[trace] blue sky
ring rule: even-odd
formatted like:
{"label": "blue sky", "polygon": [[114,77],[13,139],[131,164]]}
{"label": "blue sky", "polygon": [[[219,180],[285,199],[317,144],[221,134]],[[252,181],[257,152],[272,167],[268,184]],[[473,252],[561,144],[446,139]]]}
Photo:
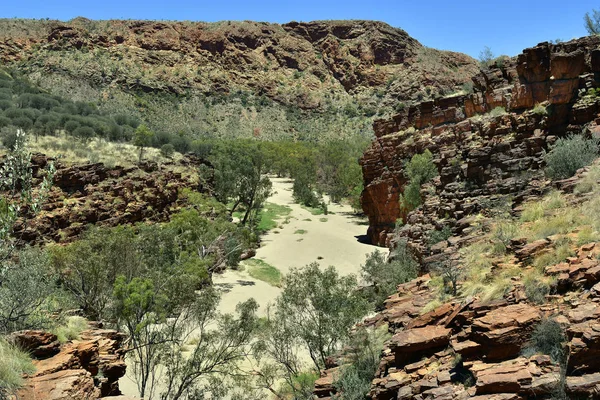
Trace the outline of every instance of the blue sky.
{"label": "blue sky", "polygon": [[77,0],[52,1],[27,0],[23,1],[6,1],[0,9],[0,17],[47,18],[66,20],[79,16],[95,19],[148,19],[210,21],[231,20],[250,20],[283,23],[291,21],[306,21],[326,19],[363,19],[380,20],[403,29],[426,46],[462,52],[477,57],[484,46],[489,46],[495,55],[516,55],[523,49],[543,41],[557,39],[566,40],[586,35],[583,25],[583,15],[594,8],[600,9],[600,2],[589,0],[573,0],[569,2],[552,0],[505,0],[501,1],[481,0],[444,1],[432,0],[427,1],[419,0],[327,1],[323,0],[269,1],[228,0],[224,1],[181,0],[157,1]]}

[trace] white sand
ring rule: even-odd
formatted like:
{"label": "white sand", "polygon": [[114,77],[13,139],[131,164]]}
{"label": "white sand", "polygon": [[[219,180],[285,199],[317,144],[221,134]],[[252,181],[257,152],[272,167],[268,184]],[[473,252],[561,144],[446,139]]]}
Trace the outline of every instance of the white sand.
{"label": "white sand", "polygon": [[[364,263],[367,254],[374,250],[373,246],[360,243],[356,237],[366,234],[366,219],[355,217],[350,206],[331,203],[328,207],[329,215],[312,215],[311,212],[294,203],[292,195],[292,182],[286,178],[271,178],[273,185],[273,193],[266,202],[289,206],[292,210],[289,216],[289,223],[285,224],[283,220],[279,221],[279,227],[265,234],[261,240],[261,247],[257,249],[256,258],[261,259],[280,270],[284,275],[294,267],[299,268],[317,261],[322,268],[333,264],[341,275],[360,274],[360,265]],[[234,312],[236,304],[253,297],[260,305],[259,314],[264,315],[266,305],[277,297],[280,290],[265,283],[254,279],[245,272],[227,270],[225,273],[213,276],[213,281],[217,286],[225,289],[219,308],[220,312]],[[304,234],[294,233],[299,230],[306,230]],[[321,222],[321,218],[326,218],[327,222]]]}
{"label": "white sand", "polygon": [[[360,265],[364,263],[367,254],[374,251],[375,247],[359,242],[357,237],[366,234],[366,219],[354,216],[350,205],[328,204],[329,215],[312,215],[309,211],[294,203],[292,195],[292,182],[285,178],[271,178],[273,185],[273,195],[266,201],[290,207],[289,224],[281,220],[278,227],[264,235],[261,240],[261,247],[257,249],[256,257],[277,268],[285,275],[293,267],[299,268],[316,261],[323,267],[334,265],[341,275],[360,274]],[[223,292],[218,310],[223,313],[233,313],[238,303],[254,298],[260,306],[259,315],[264,316],[268,304],[274,302],[281,290],[262,281],[250,277],[247,272],[228,270],[223,273],[214,275],[213,284]],[[137,387],[128,375],[120,380],[121,391],[126,395],[137,396]],[[306,230],[304,234],[294,233],[299,230]],[[321,218],[327,218],[326,222],[321,222]]]}

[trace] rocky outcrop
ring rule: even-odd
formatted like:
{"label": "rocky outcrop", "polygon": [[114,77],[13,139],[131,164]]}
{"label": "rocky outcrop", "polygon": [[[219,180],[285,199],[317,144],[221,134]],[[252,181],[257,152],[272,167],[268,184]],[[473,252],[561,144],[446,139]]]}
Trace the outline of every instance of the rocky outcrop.
{"label": "rocky outcrop", "polygon": [[[542,152],[560,136],[581,131],[587,123],[599,121],[598,115],[600,100],[593,89],[600,85],[595,73],[600,71],[600,50],[595,49],[600,43],[599,37],[588,37],[559,44],[542,43],[513,59],[505,59],[502,65],[495,65],[473,77],[474,90],[472,94],[438,99],[414,105],[389,119],[376,121],[374,125],[376,139],[361,160],[365,186],[362,196],[362,206],[369,219],[368,236],[375,245],[390,245],[389,235],[399,218],[410,225],[401,235],[412,239],[412,245],[420,255],[428,255],[420,240],[426,231],[438,228],[435,222],[445,217],[451,225],[457,225],[458,221],[483,209],[487,204],[509,194],[517,204],[526,197],[537,194],[543,189],[545,183],[540,170],[543,165]],[[410,214],[399,205],[399,197],[408,181],[403,170],[405,161],[428,148],[434,155],[434,161],[440,176],[423,190],[424,206]]]}
{"label": "rocky outcrop", "polygon": [[[600,394],[598,377],[600,350],[599,331],[600,297],[594,288],[599,282],[595,274],[598,263],[596,258],[600,251],[597,244],[581,246],[568,263],[571,272],[559,279],[566,281],[571,289],[563,291],[555,302],[542,305],[531,304],[520,293],[524,289],[518,285],[501,300],[486,303],[477,299],[455,300],[424,314],[419,311],[433,296],[423,285],[429,280],[428,275],[399,286],[399,293],[389,298],[384,311],[365,323],[377,325],[387,324],[393,335],[382,352],[381,362],[371,387],[370,398],[379,400],[404,399],[444,399],[448,400],[469,399],[489,400],[494,399],[554,399],[562,392],[569,398],[597,398]],[[564,369],[546,354],[524,355],[533,330],[542,319],[551,317],[565,328],[567,342],[563,346],[569,353]],[[319,398],[330,398],[335,392],[334,382],[341,366],[326,371],[316,384],[315,394]],[[549,275],[564,275],[565,268],[559,264],[545,269]],[[584,290],[581,295],[571,290]]]}
{"label": "rocky outcrop", "polygon": [[226,21],[217,23],[149,21],[92,21],[81,17],[68,22],[21,20],[13,24],[11,20],[3,20],[6,28],[0,32],[0,59],[5,63],[18,66],[28,74],[49,74],[61,78],[74,78],[105,89],[107,93],[115,93],[114,89],[185,94],[191,90],[204,93],[245,91],[304,109],[326,109],[331,91],[350,100],[356,93],[371,97],[373,89],[386,89],[387,93],[382,93],[388,103],[399,100],[408,101],[455,90],[465,83],[477,70],[476,61],[463,54],[427,49],[402,30],[376,21],[335,21],[293,22],[284,25],[246,21],[242,22]]}
{"label": "rocky outcrop", "polygon": [[[364,321],[365,325],[387,326],[391,336],[383,348],[379,366],[372,382],[369,397],[378,400],[407,399],[430,400],[495,399],[595,399],[600,397],[599,371],[600,367],[600,244],[596,239],[579,246],[573,239],[581,227],[573,224],[570,229],[575,233],[555,234],[539,240],[522,238],[512,240],[505,250],[491,262],[492,267],[487,278],[493,280],[495,275],[506,274],[510,277],[506,289],[498,296],[486,300],[484,295],[470,296],[460,292],[449,300],[440,302],[439,288],[428,273],[398,287],[397,292],[386,300],[384,311]],[[459,247],[466,237],[477,244],[489,243],[491,239],[486,233],[486,221],[498,218],[481,216],[476,219],[464,220],[458,225],[460,233],[445,240],[444,257],[455,260],[465,273],[458,286],[466,289],[469,282],[469,265]],[[556,215],[576,206],[584,210],[591,208],[596,191],[585,194],[573,192],[574,185],[597,167],[582,168],[573,178],[553,183],[562,193],[565,207],[556,211]],[[315,395],[321,398],[334,398],[336,376],[341,366],[324,372]],[[536,266],[534,259],[555,250],[556,243],[570,243],[567,254],[545,267]],[[530,298],[530,291],[537,284],[526,279],[533,270],[536,281],[548,280],[551,286],[543,299]],[[494,257],[491,252],[484,252],[474,257]],[[560,337],[553,329],[563,331]],[[579,220],[583,225],[589,221]]]}
{"label": "rocky outcrop", "polygon": [[[102,164],[66,165],[54,160],[57,169],[52,189],[39,214],[32,219],[26,214],[18,220],[14,228],[15,237],[23,242],[39,244],[50,241],[61,243],[69,242],[77,238],[89,224],[109,227],[143,221],[164,221],[182,205],[178,201],[180,192],[186,188],[202,191],[190,175],[180,171],[174,171],[176,165],[164,166],[159,170],[156,164],[143,164],[138,167],[125,168],[121,167],[109,168]],[[37,153],[31,157],[34,176],[51,161],[43,155]],[[201,163],[199,159],[194,158],[183,161],[190,170]]]}
{"label": "rocky outcrop", "polygon": [[[79,339],[60,345],[55,335],[41,331],[25,331],[17,332],[11,335],[13,341],[31,354],[35,358],[34,363],[36,371],[26,377],[24,385],[17,394],[17,398],[25,400],[93,399],[110,396],[116,396],[121,395],[117,380],[125,375],[126,367],[124,360],[123,342],[124,335],[115,331],[93,328],[82,332]],[[48,351],[49,346],[53,347],[52,352]]]}

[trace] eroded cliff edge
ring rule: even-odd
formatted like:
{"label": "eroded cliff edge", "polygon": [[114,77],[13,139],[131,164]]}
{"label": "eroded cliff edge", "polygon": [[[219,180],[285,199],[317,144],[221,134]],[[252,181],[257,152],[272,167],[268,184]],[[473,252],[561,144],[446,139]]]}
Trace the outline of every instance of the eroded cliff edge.
{"label": "eroded cliff edge", "polygon": [[[374,125],[376,139],[361,160],[365,185],[362,197],[363,210],[369,218],[368,236],[374,244],[383,245],[389,244],[388,236],[399,218],[409,222],[432,223],[438,217],[447,217],[456,221],[481,209],[481,203],[501,194],[513,194],[518,201],[535,191],[536,180],[543,179],[540,171],[542,151],[558,137],[581,132],[585,125],[598,117],[598,99],[587,95],[587,90],[599,86],[600,58],[600,37],[588,37],[559,44],[542,43],[525,51],[514,59],[506,59],[473,77],[474,92],[467,95],[442,98],[417,104],[389,119],[376,121]],[[403,165],[412,155],[420,153],[427,149],[433,152],[440,177],[434,184],[423,208],[410,216],[400,208],[399,199],[407,180],[403,172]],[[534,113],[535,105],[545,106],[547,113]],[[507,113],[496,115],[490,111],[502,107]],[[407,232],[406,235],[416,238],[420,232]]]}

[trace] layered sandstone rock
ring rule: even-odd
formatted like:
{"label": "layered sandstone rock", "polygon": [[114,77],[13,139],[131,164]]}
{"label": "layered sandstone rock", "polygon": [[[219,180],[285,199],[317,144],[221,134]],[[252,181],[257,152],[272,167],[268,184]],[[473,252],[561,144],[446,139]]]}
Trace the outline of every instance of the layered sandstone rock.
{"label": "layered sandstone rock", "polygon": [[[594,399],[600,396],[598,373],[600,369],[600,244],[595,241],[579,246],[571,245],[571,256],[544,268],[543,273],[552,279],[552,294],[546,295],[546,301],[536,303],[528,298],[525,277],[533,268],[532,257],[547,252],[561,240],[560,235],[553,235],[541,240],[514,239],[501,258],[508,267],[517,270],[511,278],[509,290],[495,300],[485,300],[484,296],[474,297],[456,297],[428,312],[423,311],[435,299],[439,299],[437,290],[428,274],[398,286],[398,292],[387,299],[384,310],[363,323],[377,326],[386,325],[392,335],[384,346],[379,367],[372,382],[369,397],[378,400],[405,399],[431,400],[436,399],[454,400],[465,399],[512,399],[519,400],[569,398]],[[532,345],[532,333],[544,335],[539,329],[542,321],[554,320],[565,333],[562,340],[548,334],[566,356],[555,360]],[[480,236],[475,241],[488,241],[481,228],[471,231],[471,224],[486,224],[481,218],[462,221],[458,226],[461,233],[448,239],[445,257],[455,258],[462,263],[460,248],[464,236]],[[565,204],[580,205],[583,196],[571,193],[575,184],[592,169],[586,166],[573,178],[554,183],[563,193]],[[334,381],[343,365],[324,372],[317,395],[321,398],[331,398],[336,394]],[[493,261],[492,274],[503,269]],[[490,257],[487,252],[480,257]]]}
{"label": "layered sandstone rock", "polygon": [[[117,380],[125,375],[126,367],[123,348],[124,335],[115,331],[95,328],[81,332],[80,339],[60,345],[57,340],[55,335],[41,331],[23,331],[12,334],[10,339],[34,356],[35,372],[26,377],[24,386],[17,394],[17,398],[25,400],[37,400],[90,399],[121,395]],[[47,351],[51,344],[53,351]]]}
{"label": "layered sandstone rock", "polygon": [[[586,123],[598,121],[598,105],[600,101],[594,93],[587,91],[600,85],[594,74],[600,70],[600,38],[588,37],[556,45],[544,43],[525,51],[514,59],[506,59],[503,65],[481,71],[473,80],[475,89],[473,94],[439,99],[414,105],[388,120],[376,121],[374,125],[376,139],[361,160],[365,185],[362,200],[363,209],[369,218],[368,236],[375,245],[391,245],[387,234],[392,231],[398,218],[411,225],[402,235],[413,239],[413,245],[421,256],[425,250],[417,243],[423,232],[418,229],[436,229],[436,221],[445,217],[454,223],[481,210],[483,205],[503,195],[512,195],[516,203],[528,196],[539,194],[545,183],[539,168],[543,167],[542,152],[560,136],[581,131]],[[408,181],[403,171],[404,163],[415,154],[421,153],[427,149],[434,154],[434,162],[440,175],[423,194],[426,200],[422,207],[410,215],[399,204],[399,197]],[[503,107],[508,113],[488,113],[497,107]]]}

